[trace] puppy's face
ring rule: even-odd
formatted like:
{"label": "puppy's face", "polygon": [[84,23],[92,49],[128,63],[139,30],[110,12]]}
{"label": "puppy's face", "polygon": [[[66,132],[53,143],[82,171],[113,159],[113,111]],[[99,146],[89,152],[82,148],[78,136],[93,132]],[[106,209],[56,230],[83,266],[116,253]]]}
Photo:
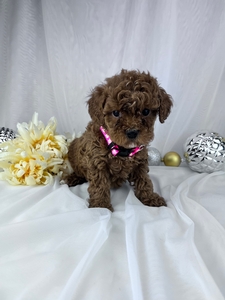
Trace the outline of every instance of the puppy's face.
{"label": "puppy's face", "polygon": [[93,120],[104,127],[108,132],[113,142],[125,148],[131,148],[142,145],[146,145],[154,138],[154,125],[157,115],[162,123],[169,115],[172,102],[169,95],[158,85],[157,80],[148,74],[132,71],[127,71],[123,70],[120,74],[110,78],[106,79],[107,84],[96,87],[88,103],[89,105],[89,112]]}
{"label": "puppy's face", "polygon": [[109,95],[104,106],[103,111],[104,116],[105,126],[112,140],[117,144],[123,147],[127,148],[131,148],[142,145],[146,145],[152,140],[154,135],[153,130],[154,123],[157,115],[157,107],[150,101],[148,95],[143,92],[135,92],[123,90],[116,95],[114,91],[113,95]]}

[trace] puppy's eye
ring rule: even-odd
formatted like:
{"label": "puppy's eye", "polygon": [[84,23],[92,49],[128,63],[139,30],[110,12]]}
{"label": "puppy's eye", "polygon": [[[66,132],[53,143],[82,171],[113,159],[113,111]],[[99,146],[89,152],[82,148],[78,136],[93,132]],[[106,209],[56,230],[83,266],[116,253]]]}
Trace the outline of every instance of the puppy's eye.
{"label": "puppy's eye", "polygon": [[150,112],[150,110],[148,109],[144,109],[142,112],[143,116],[148,116]]}
{"label": "puppy's eye", "polygon": [[120,112],[116,110],[112,112],[113,116],[118,118],[120,116]]}

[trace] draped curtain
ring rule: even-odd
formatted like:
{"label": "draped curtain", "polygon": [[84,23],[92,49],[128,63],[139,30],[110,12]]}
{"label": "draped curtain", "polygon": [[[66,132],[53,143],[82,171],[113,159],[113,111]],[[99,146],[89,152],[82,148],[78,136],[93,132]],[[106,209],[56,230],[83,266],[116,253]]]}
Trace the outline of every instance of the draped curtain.
{"label": "draped curtain", "polygon": [[174,103],[172,112],[165,124],[155,123],[155,138],[151,145],[157,148],[163,154],[173,149],[182,155],[184,142],[188,136],[201,129],[213,130],[225,136],[225,97],[225,2],[221,0],[123,0],[20,0],[16,1],[0,0],[0,125],[16,130],[16,123],[30,121],[35,111],[39,113],[39,118],[46,123],[52,115],[58,120],[57,131],[61,134],[68,132],[83,132],[90,118],[87,111],[86,102],[92,88],[101,83],[104,79],[117,73],[123,68],[148,71],[157,78],[162,87],[172,95]]}

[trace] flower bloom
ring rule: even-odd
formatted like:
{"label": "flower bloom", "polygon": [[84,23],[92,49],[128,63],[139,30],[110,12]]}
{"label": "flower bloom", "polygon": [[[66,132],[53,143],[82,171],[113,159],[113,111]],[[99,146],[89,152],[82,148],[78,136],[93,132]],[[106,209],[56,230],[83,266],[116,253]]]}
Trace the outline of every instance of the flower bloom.
{"label": "flower bloom", "polygon": [[46,127],[42,122],[38,120],[38,114],[34,113],[32,120],[29,124],[23,123],[17,125],[18,133],[17,137],[13,140],[9,140],[1,144],[1,148],[3,147],[4,151],[0,152],[0,166],[3,170],[0,174],[0,180],[7,180],[10,184],[17,185],[27,185],[46,184],[51,183],[53,178],[52,176],[60,173],[67,166],[64,162],[67,155],[68,149],[66,137],[56,134],[56,120],[53,116],[49,121]]}

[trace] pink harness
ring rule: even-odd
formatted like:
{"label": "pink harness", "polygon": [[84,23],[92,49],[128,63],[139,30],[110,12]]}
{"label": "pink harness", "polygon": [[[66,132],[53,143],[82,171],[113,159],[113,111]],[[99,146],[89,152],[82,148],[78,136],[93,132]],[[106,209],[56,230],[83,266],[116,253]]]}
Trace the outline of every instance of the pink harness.
{"label": "pink harness", "polygon": [[127,149],[123,147],[119,146],[113,142],[112,141],[104,128],[101,125],[100,129],[108,145],[109,150],[110,149],[113,156],[117,156],[118,155],[124,157],[131,157],[144,148],[144,145],[142,145],[139,147],[138,147]]}

